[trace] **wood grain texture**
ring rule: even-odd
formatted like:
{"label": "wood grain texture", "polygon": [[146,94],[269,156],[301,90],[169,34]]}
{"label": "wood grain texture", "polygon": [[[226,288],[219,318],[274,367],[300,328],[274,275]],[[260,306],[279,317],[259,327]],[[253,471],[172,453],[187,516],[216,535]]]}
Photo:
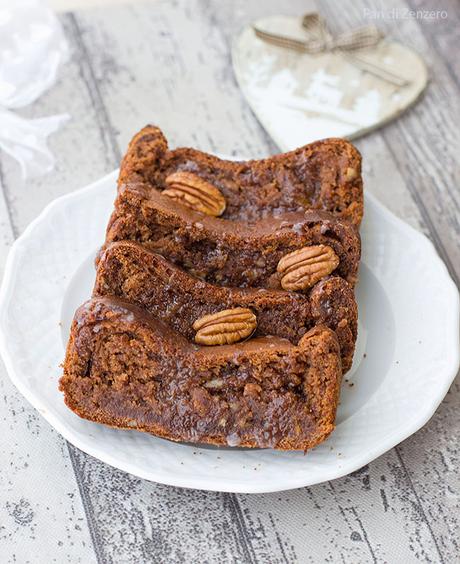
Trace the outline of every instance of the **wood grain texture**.
{"label": "wood grain texture", "polygon": [[[274,562],[458,562],[459,498],[459,386],[455,384],[431,422],[395,449],[345,479],[281,494],[235,495],[182,490],[142,481],[108,466],[67,445],[33,411],[5,379],[1,379],[1,411],[6,432],[0,439],[1,458],[12,462],[0,475],[0,507],[5,508],[5,521],[0,511],[0,543],[8,562]],[[231,38],[244,24],[259,16],[277,12],[300,14],[314,5],[301,0],[264,2],[237,0],[159,0],[152,4],[99,8],[61,16],[73,53],[54,88],[23,113],[36,117],[67,110],[73,119],[51,139],[58,165],[51,175],[23,183],[15,164],[7,157],[0,158],[0,265],[11,242],[50,200],[87,183],[114,169],[133,132],[148,122],[159,123],[174,145],[191,145],[209,151],[258,157],[276,152],[276,148],[257,122],[235,84],[230,62]],[[421,21],[385,21],[379,22],[390,34],[414,45],[428,59],[433,80],[423,100],[396,122],[356,143],[363,153],[366,186],[393,211],[430,236],[456,276],[460,276],[458,165],[458,83],[454,77],[457,62],[449,51],[457,32],[449,30],[449,39],[436,39]],[[365,22],[365,8],[382,8],[379,1],[321,1],[319,7],[336,29]],[[393,0],[384,7],[407,8],[402,0]],[[458,18],[458,7],[449,2],[449,17]],[[15,516],[26,525],[14,524]],[[418,5],[426,0],[410,0]]]}
{"label": "wood grain texture", "polygon": [[441,57],[453,80],[460,86],[460,58],[454,55],[458,50],[458,46],[460,42],[460,12],[457,0],[443,0],[442,4],[436,7],[428,0],[408,0],[408,6],[414,10],[421,10],[430,11],[434,9],[441,9],[447,13],[447,18],[441,17],[430,19],[421,20],[420,25],[421,30],[431,48]]}
{"label": "wood grain texture", "polygon": [[92,543],[82,502],[76,482],[73,468],[68,456],[67,444],[22,397],[10,381],[1,362],[0,369],[0,542],[0,562],[31,563],[47,562],[59,564],[66,562],[89,564],[96,562]]}

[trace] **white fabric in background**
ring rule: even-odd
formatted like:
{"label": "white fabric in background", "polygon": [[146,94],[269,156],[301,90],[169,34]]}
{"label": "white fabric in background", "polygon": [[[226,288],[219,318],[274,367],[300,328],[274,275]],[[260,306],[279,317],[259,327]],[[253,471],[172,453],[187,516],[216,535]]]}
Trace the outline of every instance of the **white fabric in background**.
{"label": "white fabric in background", "polygon": [[47,146],[47,137],[71,116],[66,114],[30,120],[21,117],[10,110],[23,107],[33,102],[55,83],[59,66],[68,58],[68,47],[60,23],[54,14],[45,4],[38,0],[0,0],[0,148],[16,159],[20,165],[24,177],[44,174],[54,167],[54,158]]}

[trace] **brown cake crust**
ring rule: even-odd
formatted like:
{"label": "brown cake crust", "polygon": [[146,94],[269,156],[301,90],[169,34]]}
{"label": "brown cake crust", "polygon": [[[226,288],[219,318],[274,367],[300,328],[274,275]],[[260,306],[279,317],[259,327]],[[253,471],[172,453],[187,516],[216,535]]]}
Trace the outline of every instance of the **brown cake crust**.
{"label": "brown cake crust", "polygon": [[351,367],[357,332],[357,309],[353,291],[346,281],[338,277],[329,277],[316,284],[307,295],[277,290],[228,288],[209,284],[192,276],[157,254],[137,243],[123,241],[109,245],[100,258],[93,296],[112,296],[124,299],[143,308],[169,325],[190,341],[194,340],[195,332],[192,326],[195,321],[206,315],[220,311],[239,307],[251,309],[257,316],[257,328],[253,337],[272,335],[290,340],[296,345],[303,335],[315,325],[322,324],[336,331],[339,341],[344,373]]}
{"label": "brown cake crust", "polygon": [[360,257],[360,240],[358,232],[351,223],[324,212],[313,211],[284,213],[276,217],[261,219],[254,223],[228,220],[213,217],[191,210],[143,184],[120,186],[112,216],[107,229],[106,244],[122,240],[136,241],[159,253],[197,277],[214,284],[226,286],[280,288],[280,275],[276,272],[279,260],[288,253],[303,247],[321,244],[332,248],[341,261],[333,274],[345,278],[352,286],[356,282],[358,265]]}
{"label": "brown cake crust", "polygon": [[351,143],[343,139],[332,138],[315,142],[290,152],[273,156],[265,159],[239,162],[222,160],[212,155],[190,148],[180,148],[169,151],[167,141],[160,129],[149,124],[134,136],[122,161],[119,178],[120,185],[141,181],[146,182],[150,187],[162,191],[165,187],[165,178],[172,173],[183,171],[191,172],[210,182],[220,190],[228,203],[223,218],[235,220],[250,221],[281,213],[311,209],[325,210],[344,218],[359,226],[363,213],[363,194],[361,170],[361,155]]}
{"label": "brown cake crust", "polygon": [[333,431],[341,379],[339,347],[335,334],[327,328],[319,326],[304,335],[297,346],[284,339],[263,337],[234,345],[215,347],[197,347],[163,323],[132,304],[114,299],[98,298],[89,301],[77,310],[71,331],[60,387],[68,407],[81,417],[115,427],[145,431],[171,440],[248,447],[267,447],[285,450],[307,450],[324,440]]}

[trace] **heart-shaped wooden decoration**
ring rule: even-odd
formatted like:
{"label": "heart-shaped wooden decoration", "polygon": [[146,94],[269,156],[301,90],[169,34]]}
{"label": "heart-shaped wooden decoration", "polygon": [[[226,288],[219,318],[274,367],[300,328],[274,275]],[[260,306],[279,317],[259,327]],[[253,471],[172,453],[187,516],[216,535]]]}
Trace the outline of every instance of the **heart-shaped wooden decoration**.
{"label": "heart-shaped wooden decoration", "polygon": [[[233,45],[233,66],[240,87],[261,123],[281,149],[286,151],[324,137],[338,137],[355,138],[379,127],[397,117],[417,100],[425,88],[428,80],[426,66],[420,56],[404,45],[384,39],[375,46],[359,51],[359,58],[368,62],[372,68],[378,67],[405,80],[405,84],[397,85],[359,67],[345,55],[335,52],[308,54],[273,45],[257,37],[252,26],[244,29]],[[305,41],[305,33],[301,25],[302,19],[284,16],[274,16],[256,21],[253,26],[264,31]]]}

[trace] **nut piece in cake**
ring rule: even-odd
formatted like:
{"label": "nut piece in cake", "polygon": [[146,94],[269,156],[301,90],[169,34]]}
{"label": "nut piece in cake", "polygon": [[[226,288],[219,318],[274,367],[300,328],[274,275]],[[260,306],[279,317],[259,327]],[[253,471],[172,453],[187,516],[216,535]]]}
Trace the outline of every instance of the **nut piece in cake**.
{"label": "nut piece in cake", "polygon": [[203,316],[203,317],[194,322],[193,327],[197,332],[195,336],[195,342],[204,345],[215,345],[232,344],[247,338],[253,334],[257,326],[257,320],[255,315],[250,309],[244,308],[233,308]]}
{"label": "nut piece in cake", "polygon": [[277,270],[281,275],[281,285],[283,289],[293,291],[305,290],[311,287],[319,281],[333,272],[338,266],[340,261],[332,248],[326,245],[314,245],[297,250],[287,254],[278,263]]}
{"label": "nut piece in cake", "polygon": [[161,193],[167,196],[194,210],[216,217],[222,215],[225,209],[226,205],[225,199],[219,190],[214,186],[193,173],[185,172],[176,172],[169,175],[165,180],[167,188]]}

